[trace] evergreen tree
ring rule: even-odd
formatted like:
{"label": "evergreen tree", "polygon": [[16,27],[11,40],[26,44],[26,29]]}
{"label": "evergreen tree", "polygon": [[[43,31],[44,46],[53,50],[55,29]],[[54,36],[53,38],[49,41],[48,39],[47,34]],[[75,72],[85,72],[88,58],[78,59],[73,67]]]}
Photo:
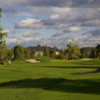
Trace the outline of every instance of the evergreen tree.
{"label": "evergreen tree", "polygon": [[60,53],[64,53],[63,48],[62,46],[61,49]]}
{"label": "evergreen tree", "polygon": [[56,58],[57,54],[56,56],[56,48],[58,47],[54,46],[53,48],[52,57],[55,58]]}
{"label": "evergreen tree", "polygon": [[63,53],[59,53],[58,58],[60,59],[64,59],[64,54]]}
{"label": "evergreen tree", "polygon": [[49,53],[49,51],[47,45],[46,46],[44,49],[43,56],[50,56]]}
{"label": "evergreen tree", "polygon": [[[4,64],[5,60],[6,62],[5,58],[6,54],[5,56],[6,52],[6,50],[7,50],[4,37],[7,36],[8,33],[7,32],[3,32],[2,33],[3,29],[0,24],[0,64]],[[1,17],[2,7],[1,9],[0,7],[0,19]]]}
{"label": "evergreen tree", "polygon": [[68,42],[67,45],[68,49],[66,55],[66,59],[78,59],[81,55],[80,49],[79,49],[78,45],[74,45],[72,46],[71,40],[68,45]]}
{"label": "evergreen tree", "polygon": [[73,51],[72,49],[73,54],[72,52],[73,56],[72,58],[75,59],[79,59],[79,58],[81,55],[80,49],[79,49],[78,45],[73,45]]}
{"label": "evergreen tree", "polygon": [[67,50],[66,46],[64,50],[64,55],[66,55],[67,51]]}
{"label": "evergreen tree", "polygon": [[72,44],[70,40],[69,45],[67,42],[68,52],[67,50],[68,59],[72,59],[72,52],[73,54],[72,49]]}
{"label": "evergreen tree", "polygon": [[24,47],[20,45],[16,45],[14,48],[14,58],[18,60],[20,59],[24,59],[25,55],[24,54]]}

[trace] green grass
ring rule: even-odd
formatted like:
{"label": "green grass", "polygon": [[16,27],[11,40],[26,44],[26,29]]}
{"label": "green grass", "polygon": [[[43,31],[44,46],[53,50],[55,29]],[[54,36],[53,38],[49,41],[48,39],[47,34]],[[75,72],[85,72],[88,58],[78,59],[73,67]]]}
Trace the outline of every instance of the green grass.
{"label": "green grass", "polygon": [[43,61],[40,63],[33,63],[21,61],[15,60],[17,61],[12,61],[12,64],[9,66],[2,68],[0,68],[0,100],[100,100],[100,73],[88,74],[74,75],[70,75],[70,73],[87,72],[95,70],[98,68],[100,68],[100,60],[83,61],[81,60],[59,60],[47,57],[42,57],[37,59]]}

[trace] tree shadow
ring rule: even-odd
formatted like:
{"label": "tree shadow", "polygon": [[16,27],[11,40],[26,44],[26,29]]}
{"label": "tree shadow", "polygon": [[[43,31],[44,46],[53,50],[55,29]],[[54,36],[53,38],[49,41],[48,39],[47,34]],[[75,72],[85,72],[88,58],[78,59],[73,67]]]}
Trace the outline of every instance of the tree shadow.
{"label": "tree shadow", "polygon": [[[79,66],[74,66],[74,67],[59,67],[59,66],[54,66],[54,67],[53,66],[41,66],[41,67],[48,67],[48,68],[85,68],[85,69],[94,69],[94,71],[89,71],[89,72],[78,72],[78,73],[69,73],[70,75],[79,75],[79,74],[93,74],[93,73],[99,73],[100,72],[100,67],[79,67]],[[94,68],[96,68],[94,69]],[[97,69],[95,70],[95,69]]]}
{"label": "tree shadow", "polygon": [[87,79],[79,80],[73,80],[61,78],[42,78],[40,79],[27,79],[15,81],[6,82],[2,83],[0,83],[0,89],[11,89],[26,88],[40,88],[45,90],[56,91],[62,92],[73,93],[78,93],[91,94],[100,95],[100,82],[99,78],[98,80],[93,79],[95,80],[85,80]]}
{"label": "tree shadow", "polygon": [[63,67],[59,66],[39,66],[37,67],[41,67],[52,68],[86,68],[95,69],[93,68],[97,69],[95,68],[100,68],[100,67],[95,67],[87,66],[89,67],[85,66],[61,66]]}

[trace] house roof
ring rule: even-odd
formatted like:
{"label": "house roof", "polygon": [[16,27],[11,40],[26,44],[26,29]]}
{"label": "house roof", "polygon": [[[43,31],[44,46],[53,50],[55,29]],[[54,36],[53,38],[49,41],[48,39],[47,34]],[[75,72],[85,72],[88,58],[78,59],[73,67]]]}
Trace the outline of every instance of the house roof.
{"label": "house roof", "polygon": [[82,52],[85,50],[89,52],[91,52],[92,47],[84,47],[79,50]]}
{"label": "house roof", "polygon": [[[45,46],[36,46],[34,47],[28,47],[31,51],[35,51],[33,50],[40,52],[38,51],[42,51],[43,53]],[[53,48],[52,47],[48,47],[49,52],[53,51]],[[56,51],[61,51],[58,49],[56,49]]]}

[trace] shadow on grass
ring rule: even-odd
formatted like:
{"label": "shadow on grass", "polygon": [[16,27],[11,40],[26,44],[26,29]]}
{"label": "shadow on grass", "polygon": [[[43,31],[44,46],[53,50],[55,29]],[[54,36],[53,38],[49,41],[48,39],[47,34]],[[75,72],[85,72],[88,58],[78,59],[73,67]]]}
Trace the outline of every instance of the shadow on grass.
{"label": "shadow on grass", "polygon": [[[70,75],[89,74],[91,73],[93,74],[93,73],[99,73],[100,72],[100,68],[99,67],[59,67],[59,66],[53,67],[53,66],[41,66],[41,67],[48,67],[48,68],[84,68],[86,69],[89,68],[89,69],[94,69],[94,71],[89,71],[89,72],[82,72],[82,73],[79,72],[78,73],[70,73]],[[95,68],[95,69],[94,69]],[[96,68],[97,68],[97,69]],[[96,69],[96,70],[95,70]]]}
{"label": "shadow on grass", "polygon": [[99,68],[96,70],[87,72],[77,73],[70,73],[71,75],[75,75],[84,74],[88,74],[93,73],[91,74],[95,73],[99,73],[100,72],[100,68]]}
{"label": "shadow on grass", "polygon": [[15,81],[13,81],[2,83],[0,85],[0,89],[11,89],[26,88],[40,88],[45,90],[56,91],[62,92],[73,93],[80,93],[89,94],[93,94],[100,95],[100,82],[99,78],[98,80],[93,79],[95,80],[73,80],[61,78],[56,78],[58,79],[52,78],[43,78],[39,79],[27,79]]}
{"label": "shadow on grass", "polygon": [[100,68],[99,66],[38,66],[36,67],[40,67],[53,68],[88,68],[93,69],[96,68],[94,69],[98,68],[96,69]]}

